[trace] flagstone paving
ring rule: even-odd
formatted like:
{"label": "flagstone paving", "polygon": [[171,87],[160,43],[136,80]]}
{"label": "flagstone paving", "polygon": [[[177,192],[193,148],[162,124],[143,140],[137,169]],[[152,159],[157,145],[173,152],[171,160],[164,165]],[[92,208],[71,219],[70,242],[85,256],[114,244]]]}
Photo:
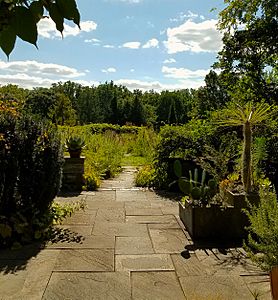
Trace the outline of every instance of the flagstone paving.
{"label": "flagstone paving", "polygon": [[133,178],[136,169],[127,167],[116,179],[104,181],[98,192],[85,192],[76,196],[60,197],[55,200],[62,203],[67,203],[83,199],[86,203],[85,211],[77,212],[71,217],[66,219],[63,225],[57,226],[57,236],[43,247],[39,245],[31,245],[15,251],[0,251],[0,300],[67,299],[75,300],[108,299],[143,299],[149,300],[210,299],[271,299],[269,277],[254,266],[247,258],[244,249],[204,244],[194,244],[178,218],[178,207],[175,194],[158,193],[134,187]]}

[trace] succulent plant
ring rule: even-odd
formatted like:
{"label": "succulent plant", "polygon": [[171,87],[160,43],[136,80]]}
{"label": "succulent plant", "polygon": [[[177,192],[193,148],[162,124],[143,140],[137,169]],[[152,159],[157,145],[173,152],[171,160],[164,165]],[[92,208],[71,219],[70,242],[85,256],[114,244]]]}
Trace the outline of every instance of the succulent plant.
{"label": "succulent plant", "polygon": [[198,169],[194,169],[194,177],[191,170],[189,170],[189,179],[182,176],[182,166],[180,161],[176,160],[174,163],[174,170],[175,174],[178,178],[178,184],[180,189],[185,195],[189,196],[191,200],[199,200],[203,204],[207,204],[210,199],[217,193],[217,183],[215,179],[209,179],[207,183],[205,183],[206,179],[206,171],[204,170],[202,171],[201,182],[198,181],[199,178]]}
{"label": "succulent plant", "polygon": [[85,146],[85,142],[83,138],[76,136],[70,136],[66,141],[66,146],[68,151],[75,151],[82,150]]}

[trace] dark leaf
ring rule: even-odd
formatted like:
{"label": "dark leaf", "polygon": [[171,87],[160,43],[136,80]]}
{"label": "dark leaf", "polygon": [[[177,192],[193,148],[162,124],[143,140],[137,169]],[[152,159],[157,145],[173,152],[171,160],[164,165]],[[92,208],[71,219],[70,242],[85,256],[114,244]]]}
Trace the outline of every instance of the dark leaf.
{"label": "dark leaf", "polygon": [[49,14],[51,18],[55,23],[56,25],[56,29],[62,33],[64,28],[63,22],[64,24],[64,19],[61,13],[61,12],[58,7],[57,4],[53,3],[50,7],[49,10]]}
{"label": "dark leaf", "polygon": [[80,16],[75,0],[56,0],[56,2],[64,18],[68,19],[69,20],[73,20],[74,23],[80,27]]}
{"label": "dark leaf", "polygon": [[9,26],[9,27],[0,33],[0,46],[1,48],[7,56],[8,57],[14,48],[16,39],[16,35],[12,27]]}
{"label": "dark leaf", "polygon": [[29,8],[33,15],[36,23],[42,18],[43,14],[43,6],[41,2],[39,1],[35,1],[31,3],[30,8]]}
{"label": "dark leaf", "polygon": [[32,44],[36,46],[37,38],[38,32],[37,34],[37,29],[36,22],[30,10],[26,8],[21,6],[17,6],[14,10],[14,13],[11,24],[17,36],[19,37],[23,40]]}

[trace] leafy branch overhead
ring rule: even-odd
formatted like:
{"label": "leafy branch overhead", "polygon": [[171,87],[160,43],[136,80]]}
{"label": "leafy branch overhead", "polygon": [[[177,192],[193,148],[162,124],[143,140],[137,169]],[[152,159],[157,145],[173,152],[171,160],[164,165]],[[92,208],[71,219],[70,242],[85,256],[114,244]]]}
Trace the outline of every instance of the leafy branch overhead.
{"label": "leafy branch overhead", "polygon": [[29,0],[1,0],[0,5],[0,47],[8,57],[14,48],[17,37],[36,46],[37,48],[37,42],[38,34],[37,25],[40,20],[45,17],[50,18],[55,22],[57,30],[63,33],[64,27],[64,20],[66,19],[72,21],[80,27],[80,15],[75,0],[39,0],[35,1]]}

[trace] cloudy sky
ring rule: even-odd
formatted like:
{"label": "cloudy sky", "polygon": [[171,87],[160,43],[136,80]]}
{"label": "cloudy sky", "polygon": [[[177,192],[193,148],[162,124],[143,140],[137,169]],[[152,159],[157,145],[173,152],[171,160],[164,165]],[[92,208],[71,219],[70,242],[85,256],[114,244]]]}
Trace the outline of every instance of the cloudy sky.
{"label": "cloudy sky", "polygon": [[202,85],[204,77],[216,59],[217,53],[221,48],[221,34],[216,30],[217,14],[223,7],[223,0],[77,0],[78,5],[81,16],[81,31],[70,22],[65,25],[64,38],[55,30],[55,26],[47,17],[39,22],[39,31],[38,50],[33,46],[18,40],[9,62],[2,51],[0,55],[0,85],[11,83],[28,88],[42,86],[49,87],[53,82],[70,80],[89,86],[112,80],[117,84],[122,84],[131,89],[154,90],[160,91],[165,89],[195,88]]}

